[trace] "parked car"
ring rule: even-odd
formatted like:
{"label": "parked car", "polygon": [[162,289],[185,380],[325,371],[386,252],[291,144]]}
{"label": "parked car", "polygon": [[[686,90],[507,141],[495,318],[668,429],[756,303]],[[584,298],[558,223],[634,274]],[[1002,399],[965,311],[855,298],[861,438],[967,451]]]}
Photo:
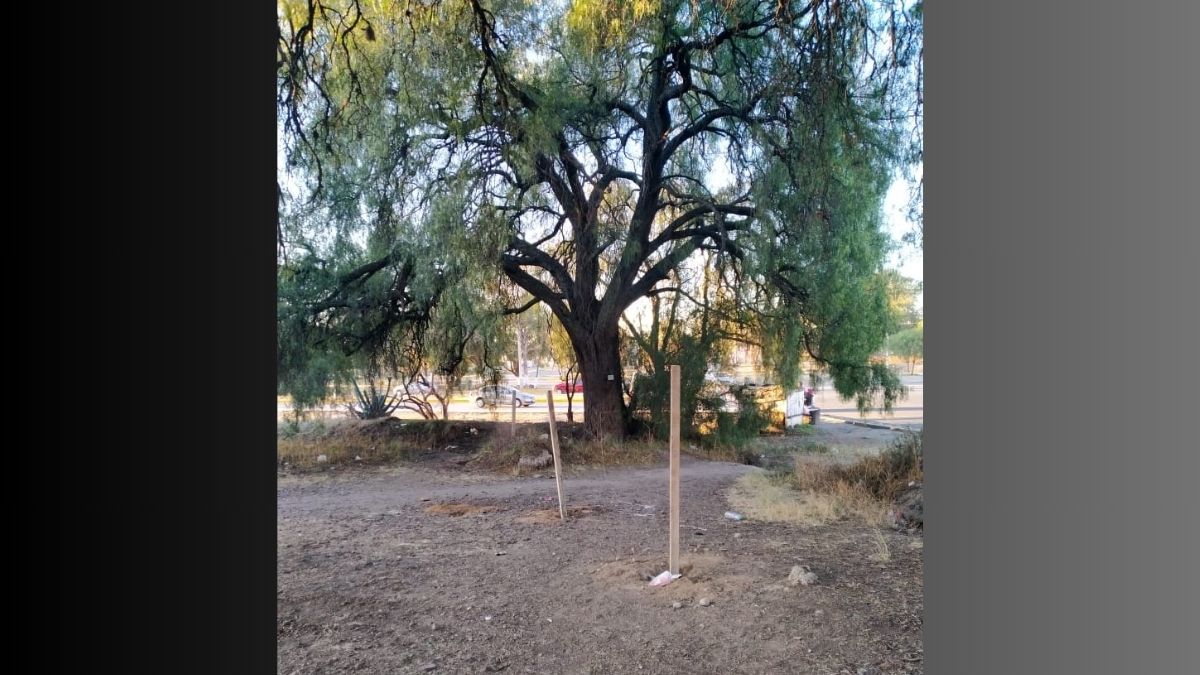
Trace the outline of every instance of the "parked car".
{"label": "parked car", "polygon": [[[554,391],[560,393],[567,393],[569,385],[565,382],[559,381],[554,385]],[[573,389],[573,393],[579,393],[584,391],[583,382],[575,382]]]}
{"label": "parked car", "polygon": [[529,407],[536,401],[534,396],[505,385],[487,385],[478,390],[476,400],[477,407],[504,405],[510,404],[515,395],[518,405],[524,407]]}

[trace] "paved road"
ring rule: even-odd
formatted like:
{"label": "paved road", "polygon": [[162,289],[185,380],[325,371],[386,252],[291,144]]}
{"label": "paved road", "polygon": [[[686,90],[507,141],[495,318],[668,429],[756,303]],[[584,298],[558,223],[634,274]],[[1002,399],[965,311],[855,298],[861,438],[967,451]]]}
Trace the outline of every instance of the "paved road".
{"label": "paved road", "polygon": [[864,416],[860,415],[853,400],[843,402],[831,388],[818,391],[814,397],[814,404],[821,409],[822,415],[832,421],[849,420],[858,420],[917,428],[923,426],[923,376],[904,376],[902,380],[908,389],[907,397],[899,401],[890,414],[873,411]]}
{"label": "paved road", "polygon": [[[821,409],[823,416],[831,421],[856,420],[879,422],[901,426],[920,427],[923,423],[923,376],[905,376],[901,379],[908,388],[908,396],[897,403],[891,414],[873,411],[864,416],[860,415],[853,400],[842,401],[829,384],[815,392],[814,404]],[[449,410],[451,419],[471,419],[505,421],[511,419],[511,409],[508,405],[491,408],[480,408],[467,398],[450,403]],[[529,391],[537,398],[533,405],[516,409],[518,421],[545,420],[548,414],[544,392]],[[565,395],[555,394],[555,409],[559,419],[565,419],[567,407]],[[578,421],[585,409],[583,394],[575,394],[572,407]],[[395,416],[408,419],[421,419],[419,414],[409,410],[400,410]],[[343,414],[344,408],[328,407],[329,414]],[[291,408],[280,403],[278,410],[281,416]],[[786,408],[781,401],[778,408],[782,411]]]}

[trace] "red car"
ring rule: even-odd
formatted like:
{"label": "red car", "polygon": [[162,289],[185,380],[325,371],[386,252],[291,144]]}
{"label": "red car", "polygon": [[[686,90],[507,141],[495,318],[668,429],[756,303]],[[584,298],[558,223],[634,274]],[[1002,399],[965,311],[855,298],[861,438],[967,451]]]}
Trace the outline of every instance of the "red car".
{"label": "red car", "polygon": [[[568,383],[559,381],[555,386],[554,390],[559,393],[567,393],[568,389]],[[583,392],[584,388],[582,382],[577,382],[574,386],[573,392],[578,393]]]}

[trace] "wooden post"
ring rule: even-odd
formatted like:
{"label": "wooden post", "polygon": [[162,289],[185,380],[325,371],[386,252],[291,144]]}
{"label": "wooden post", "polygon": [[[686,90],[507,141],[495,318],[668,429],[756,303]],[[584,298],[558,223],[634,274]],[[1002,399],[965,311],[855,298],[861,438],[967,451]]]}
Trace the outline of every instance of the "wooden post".
{"label": "wooden post", "polygon": [[516,418],[517,396],[515,389],[514,388],[511,403],[511,435],[514,439],[516,435]]}
{"label": "wooden post", "polygon": [[565,521],[566,516],[562,480],[562,471],[558,438],[556,428],[556,424],[553,399],[553,390],[547,390],[547,399],[549,418],[549,428],[552,450],[560,514],[560,519]]}
{"label": "wooden post", "polygon": [[680,508],[680,394],[681,369],[679,365],[670,365],[670,431],[669,444],[670,461],[669,494],[670,507],[669,516],[670,535],[669,540],[669,570],[671,574],[679,574]]}

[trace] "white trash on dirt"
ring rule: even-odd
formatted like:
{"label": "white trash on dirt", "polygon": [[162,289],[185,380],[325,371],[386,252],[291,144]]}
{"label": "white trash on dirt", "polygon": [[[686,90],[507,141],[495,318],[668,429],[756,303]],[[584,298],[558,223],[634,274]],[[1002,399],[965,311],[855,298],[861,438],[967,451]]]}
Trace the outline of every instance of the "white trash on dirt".
{"label": "white trash on dirt", "polygon": [[811,571],[809,567],[802,565],[793,566],[788,577],[788,583],[792,586],[801,585],[808,586],[817,583],[817,575]]}
{"label": "white trash on dirt", "polygon": [[728,511],[724,513],[725,518],[735,521],[741,521],[745,519],[743,515],[732,511]]}
{"label": "white trash on dirt", "polygon": [[328,462],[328,456],[325,454],[320,454],[317,458],[317,462],[320,463],[324,463]]}
{"label": "white trash on dirt", "polygon": [[682,575],[678,574],[672,574],[669,570],[661,573],[652,579],[649,583],[650,586],[663,586],[668,584]]}

